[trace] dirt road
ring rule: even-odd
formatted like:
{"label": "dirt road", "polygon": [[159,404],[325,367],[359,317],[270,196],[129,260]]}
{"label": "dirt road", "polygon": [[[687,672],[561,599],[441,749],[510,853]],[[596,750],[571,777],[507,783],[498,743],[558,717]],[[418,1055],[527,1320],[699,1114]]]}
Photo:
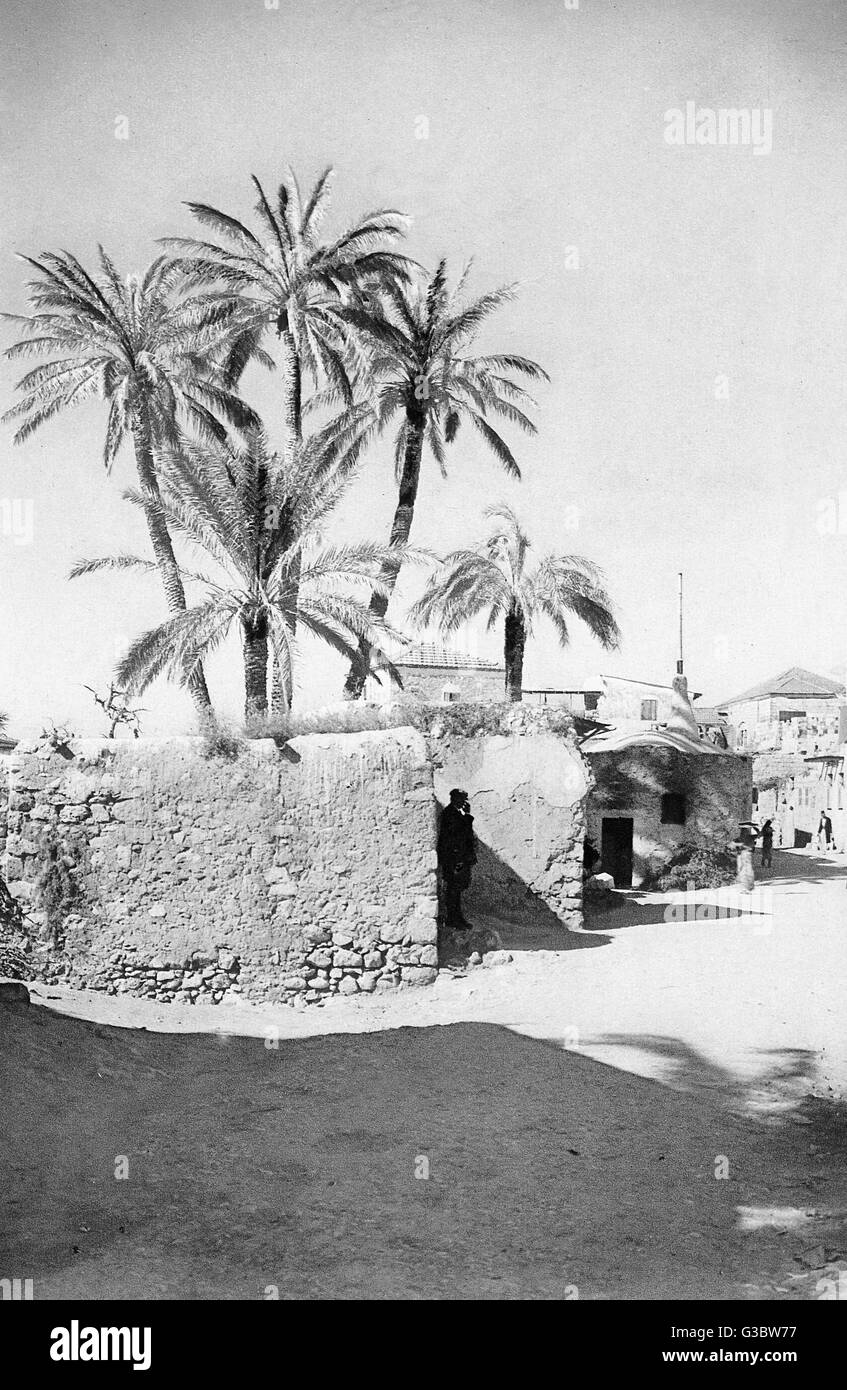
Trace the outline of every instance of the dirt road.
{"label": "dirt road", "polygon": [[846,875],[841,864],[782,854],[755,912],[704,919],[697,909],[738,910],[727,893],[666,902],[628,899],[584,933],[547,950],[522,924],[498,923],[511,963],[448,974],[431,990],[335,1003],[319,1010],[177,1009],[43,988],[40,1007],[5,1006],[0,1013],[0,1161],[5,1175],[0,1273],[33,1278],[38,1297],[293,1298],[831,1298],[847,1268],[847,1172],[844,1165]]}

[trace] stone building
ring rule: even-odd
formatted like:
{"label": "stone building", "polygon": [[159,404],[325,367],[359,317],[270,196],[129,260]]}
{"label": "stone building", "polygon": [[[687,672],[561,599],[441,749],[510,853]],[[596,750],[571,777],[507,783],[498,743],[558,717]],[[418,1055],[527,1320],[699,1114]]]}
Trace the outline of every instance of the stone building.
{"label": "stone building", "polygon": [[739,751],[781,750],[806,756],[837,745],[839,734],[839,707],[845,699],[845,685],[838,680],[797,667],[793,667],[716,706],[734,730],[735,744]]}
{"label": "stone building", "polygon": [[[826,812],[832,823],[834,842],[839,850],[847,850],[847,794],[845,790],[845,773],[847,761],[847,709],[842,705],[842,726],[844,736],[838,744],[822,753],[811,754],[802,759],[788,758],[766,760],[762,756],[755,760],[757,778],[760,783],[756,805],[756,818],[760,823],[767,818],[773,819],[777,833],[777,843],[787,848],[807,846],[813,842],[820,822],[821,812]],[[773,767],[773,772],[767,776],[763,771],[763,767]]]}
{"label": "stone building", "polygon": [[505,665],[432,643],[420,643],[403,651],[394,661],[402,681],[402,690],[384,672],[379,681],[371,677],[366,684],[366,699],[381,704],[407,699],[420,704],[489,703],[503,701],[505,697]]}
{"label": "stone building", "polygon": [[463,787],[470,795],[479,858],[463,905],[471,921],[511,924],[520,930],[579,928],[582,924],[582,871],[586,797],[590,779],[570,715],[508,702],[473,724],[474,710],[446,710],[432,730],[430,749],[434,767],[434,788],[440,810],[447,804],[451,787]]}
{"label": "stone building", "polygon": [[683,845],[709,846],[720,850],[735,839],[739,824],[751,816],[752,775],[750,758],[722,749],[700,734],[683,675],[674,679],[665,725],[641,727],[629,720],[592,734],[580,745],[593,773],[594,785],[587,798],[587,835],[601,856],[603,870],[612,874],[617,887],[638,887],[668,863]]}

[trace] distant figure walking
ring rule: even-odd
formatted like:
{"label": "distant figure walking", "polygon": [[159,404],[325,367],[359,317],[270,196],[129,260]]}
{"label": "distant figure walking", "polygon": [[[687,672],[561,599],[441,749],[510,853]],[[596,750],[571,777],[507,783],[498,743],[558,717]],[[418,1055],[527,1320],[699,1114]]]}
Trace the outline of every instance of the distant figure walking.
{"label": "distant figure walking", "polygon": [[749,821],[740,826],[738,838],[736,842],[737,856],[737,874],[736,883],[743,893],[752,892],[755,884],[755,877],[753,863],[753,853],[759,828]]}
{"label": "distant figure walking", "polygon": [[468,931],[472,925],[462,916],[461,896],[470,886],[472,866],[477,862],[476,843],[469,800],[466,791],[453,788],[450,793],[450,801],[441,814],[437,846],[438,863],[441,870],[444,888],[445,921],[448,928],[454,931]]}
{"label": "distant figure walking", "polygon": [[825,811],[822,811],[817,833],[818,848],[821,850],[829,851],[831,846],[832,836],[832,823]]}
{"label": "distant figure walking", "polygon": [[760,832],[762,856],[761,863],[762,868],[772,866],[772,857],[774,830],[772,822],[769,818],[764,823]]}

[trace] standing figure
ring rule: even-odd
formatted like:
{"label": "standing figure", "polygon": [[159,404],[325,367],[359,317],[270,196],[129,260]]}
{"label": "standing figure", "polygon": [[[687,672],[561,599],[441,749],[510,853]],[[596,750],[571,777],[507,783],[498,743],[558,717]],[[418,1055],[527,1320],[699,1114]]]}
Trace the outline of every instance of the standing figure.
{"label": "standing figure", "polygon": [[450,801],[441,814],[437,847],[438,861],[443,880],[445,917],[447,927],[454,931],[467,931],[472,927],[462,915],[461,894],[470,886],[472,866],[477,862],[476,845],[469,799],[466,791],[454,788],[450,792]]}
{"label": "standing figure", "polygon": [[595,867],[600,861],[601,857],[594,844],[590,838],[586,837],[583,848],[583,878],[591,877],[595,871]]}
{"label": "standing figure", "polygon": [[753,853],[759,828],[754,824],[749,822],[741,825],[736,843],[737,857],[737,886],[745,893],[752,892],[755,884],[755,877],[753,863]]}
{"label": "standing figure", "polygon": [[830,819],[825,810],[821,810],[821,817],[817,832],[818,849],[829,851],[831,846],[832,836],[832,824]]}
{"label": "standing figure", "polygon": [[772,820],[768,819],[764,823],[760,832],[762,856],[761,859],[761,867],[772,867],[772,855],[774,831]]}

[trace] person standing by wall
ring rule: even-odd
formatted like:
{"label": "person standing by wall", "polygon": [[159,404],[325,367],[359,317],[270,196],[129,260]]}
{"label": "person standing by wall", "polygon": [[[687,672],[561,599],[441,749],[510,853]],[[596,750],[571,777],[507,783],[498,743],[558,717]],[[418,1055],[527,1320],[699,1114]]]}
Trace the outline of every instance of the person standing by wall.
{"label": "person standing by wall", "polygon": [[466,791],[454,788],[450,792],[450,801],[441,814],[437,846],[438,861],[444,888],[444,910],[446,926],[451,930],[461,932],[470,930],[471,925],[462,915],[461,896],[470,886],[472,866],[477,862],[476,841],[469,799]]}
{"label": "person standing by wall", "polygon": [[818,849],[828,852],[831,848],[832,834],[832,822],[825,810],[821,810],[821,817],[817,832],[817,839]]}
{"label": "person standing by wall", "polygon": [[769,819],[764,822],[760,833],[762,858],[761,856],[761,868],[772,867],[772,856],[774,831],[772,821]]}

